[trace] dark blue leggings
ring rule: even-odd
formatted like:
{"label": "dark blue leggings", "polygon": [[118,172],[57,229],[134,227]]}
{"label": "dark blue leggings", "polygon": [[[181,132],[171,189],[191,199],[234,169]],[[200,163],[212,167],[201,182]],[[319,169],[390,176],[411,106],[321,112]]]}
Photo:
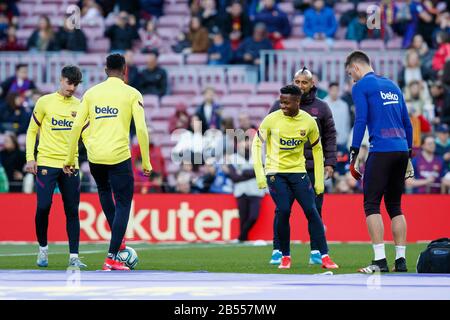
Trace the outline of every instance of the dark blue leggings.
{"label": "dark blue leggings", "polygon": [[111,230],[111,238],[109,250],[108,252],[116,255],[118,252],[126,231],[133,197],[134,180],[130,158],[120,163],[112,165],[89,163],[91,173],[97,185],[100,202]]}
{"label": "dark blue leggings", "polygon": [[271,196],[277,208],[274,228],[277,233],[280,249],[284,256],[290,255],[290,224],[289,220],[292,206],[295,199],[302,208],[307,219],[312,241],[316,243],[321,254],[328,254],[328,249],[322,220],[318,212],[316,205],[316,196],[307,173],[276,173],[278,174],[266,176]]}

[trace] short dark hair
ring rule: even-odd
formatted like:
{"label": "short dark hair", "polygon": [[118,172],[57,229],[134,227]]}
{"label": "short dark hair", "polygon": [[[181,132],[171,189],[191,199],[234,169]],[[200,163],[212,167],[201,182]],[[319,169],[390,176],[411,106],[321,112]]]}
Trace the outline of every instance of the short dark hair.
{"label": "short dark hair", "polygon": [[302,94],[300,88],[294,85],[289,85],[285,86],[280,89],[280,93],[283,94],[288,94],[300,97]]}
{"label": "short dark hair", "polygon": [[422,147],[425,143],[425,142],[428,138],[432,138],[434,142],[434,136],[430,134],[426,134],[428,135],[424,135],[421,140],[421,145]]}
{"label": "short dark hair", "polygon": [[120,54],[116,53],[115,54],[111,54],[107,57],[106,62],[106,66],[108,70],[122,71],[124,68],[126,64],[124,56]]}
{"label": "short dark hair", "polygon": [[336,86],[337,87],[339,87],[339,83],[337,82],[330,82],[328,87],[329,89]]}
{"label": "short dark hair", "polygon": [[15,70],[16,72],[23,67],[28,67],[28,65],[24,63],[20,63],[16,65]]}
{"label": "short dark hair", "polygon": [[66,65],[61,71],[61,77],[66,78],[68,79],[69,83],[73,83],[73,84],[77,85],[82,82],[82,75],[81,71],[77,66],[73,65]]}
{"label": "short dark hair", "polygon": [[367,54],[362,51],[357,50],[355,51],[354,51],[349,55],[348,56],[345,63],[345,67],[347,67],[351,64],[356,62],[360,62],[370,65],[370,59]]}

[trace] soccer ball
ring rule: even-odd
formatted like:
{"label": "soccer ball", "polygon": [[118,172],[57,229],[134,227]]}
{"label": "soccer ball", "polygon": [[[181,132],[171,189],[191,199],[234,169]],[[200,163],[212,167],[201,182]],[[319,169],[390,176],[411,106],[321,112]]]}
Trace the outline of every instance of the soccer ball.
{"label": "soccer ball", "polygon": [[118,261],[122,262],[128,267],[131,269],[134,269],[139,261],[138,256],[136,252],[133,248],[126,246],[127,247],[123,250],[119,251],[116,258]]}

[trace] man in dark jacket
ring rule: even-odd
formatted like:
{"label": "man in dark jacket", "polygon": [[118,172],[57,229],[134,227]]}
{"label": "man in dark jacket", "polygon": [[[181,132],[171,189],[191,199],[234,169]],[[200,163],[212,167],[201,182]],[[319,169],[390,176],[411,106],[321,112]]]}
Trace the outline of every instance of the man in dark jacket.
{"label": "man in dark jacket", "polygon": [[149,53],[148,58],[147,69],[143,70],[140,75],[139,84],[139,89],[143,95],[149,94],[153,95],[157,95],[161,97],[167,93],[167,72],[162,68],[158,65],[158,53],[155,49]]}
{"label": "man in dark jacket", "polygon": [[[302,95],[300,105],[300,109],[308,113],[316,120],[320,133],[324,156],[325,174],[325,178],[332,178],[336,161],[337,144],[336,143],[336,130],[331,110],[325,102],[316,97],[317,89],[314,84],[312,73],[306,67],[296,72],[293,80],[293,84],[299,87],[302,91]],[[304,147],[304,153],[306,161],[306,170],[313,186],[314,184],[314,165],[312,153],[312,147],[308,141]],[[281,253],[279,249],[279,241],[276,233],[277,213],[276,209],[274,221],[274,241],[273,243],[274,249],[270,263],[273,264],[279,264],[281,261]],[[311,238],[311,247],[310,264],[322,264],[321,256],[316,243]],[[316,197],[316,205],[320,216],[322,216],[323,194]],[[279,99],[274,104],[268,113],[276,111],[280,109]]]}
{"label": "man in dark jacket", "polygon": [[104,33],[105,37],[110,38],[111,44],[110,51],[124,51],[133,48],[133,41],[139,39],[139,35],[136,28],[136,22],[132,17],[130,20],[128,13],[124,12],[120,12],[115,25],[110,26]]}
{"label": "man in dark jacket", "polygon": [[239,46],[236,52],[236,58],[235,56],[236,63],[248,64],[259,65],[260,61],[260,50],[272,50],[273,48],[271,41],[267,38],[266,31],[266,27],[263,23],[259,23],[254,26],[253,36],[245,39],[243,41]]}
{"label": "man in dark jacket", "polygon": [[27,91],[31,90],[36,89],[36,85],[32,80],[28,78],[28,68],[27,64],[17,64],[15,70],[15,76],[8,78],[3,82],[1,83],[0,88],[0,99],[5,99],[8,94],[13,93],[25,94]]}
{"label": "man in dark jacket", "polygon": [[61,50],[85,52],[87,51],[87,41],[86,37],[84,33],[81,29],[76,28],[70,24],[71,19],[67,17],[64,22],[64,26],[60,27],[57,33],[56,32],[55,40],[57,47]]}

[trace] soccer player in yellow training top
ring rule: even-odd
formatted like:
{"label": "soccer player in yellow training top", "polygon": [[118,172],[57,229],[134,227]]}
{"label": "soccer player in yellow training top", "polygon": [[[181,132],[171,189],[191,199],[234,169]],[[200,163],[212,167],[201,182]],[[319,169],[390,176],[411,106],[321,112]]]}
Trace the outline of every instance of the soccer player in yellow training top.
{"label": "soccer player in yellow training top", "polygon": [[[27,160],[26,171],[36,176],[37,207],[35,221],[36,232],[39,245],[39,251],[37,261],[38,267],[48,267],[48,248],[47,241],[48,219],[51,207],[54,190],[57,182],[61,192],[66,218],[66,229],[68,234],[70,255],[69,260],[69,267],[83,268],[87,266],[78,258],[80,226],[78,211],[80,198],[80,177],[78,173],[77,144],[74,149],[74,175],[68,176],[63,173],[62,166],[66,156],[70,133],[80,105],[79,99],[73,96],[82,78],[82,74],[78,67],[70,65],[63,68],[61,72],[60,87],[57,92],[42,96],[36,103],[28,129],[26,140],[26,156]],[[36,162],[35,154],[36,138],[39,130],[39,142]],[[85,139],[85,130],[83,130],[83,138]]]}
{"label": "soccer player in yellow training top", "polygon": [[148,132],[145,120],[142,95],[135,89],[123,82],[126,69],[125,58],[119,54],[110,54],[106,60],[106,68],[107,80],[89,89],[84,95],[71,133],[67,157],[64,164],[64,171],[70,175],[75,164],[75,151],[78,139],[84,123],[88,119],[90,123],[87,150],[91,173],[96,182],[101,204],[112,232],[109,250],[102,270],[128,270],[130,269],[116,259],[127,227],[133,195],[134,183],[129,146],[129,137],[131,120],[134,119],[135,126],[142,157],[142,164],[145,175],[149,176],[152,169],[149,157],[149,141]]}
{"label": "soccer player in yellow training top", "polygon": [[[280,89],[280,110],[273,112],[264,118],[253,141],[252,150],[256,178],[259,188],[269,187],[270,194],[278,209],[277,229],[279,236],[281,252],[283,256],[279,268],[286,269],[291,267],[290,246],[290,225],[289,220],[294,198],[300,204],[311,227],[311,239],[317,242],[322,258],[322,268],[333,269],[339,268],[328,255],[328,250],[323,223],[319,215],[315,202],[315,196],[324,193],[324,177],[323,154],[318,127],[314,119],[307,113],[297,108],[300,102],[301,92],[297,86],[289,85]],[[308,140],[311,144],[314,160],[315,183],[314,190],[305,168],[304,145]],[[262,163],[262,143],[266,143],[266,155],[265,168]]]}

